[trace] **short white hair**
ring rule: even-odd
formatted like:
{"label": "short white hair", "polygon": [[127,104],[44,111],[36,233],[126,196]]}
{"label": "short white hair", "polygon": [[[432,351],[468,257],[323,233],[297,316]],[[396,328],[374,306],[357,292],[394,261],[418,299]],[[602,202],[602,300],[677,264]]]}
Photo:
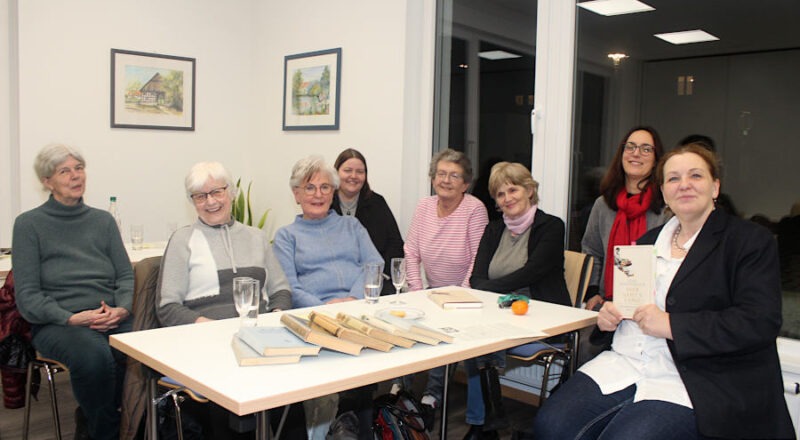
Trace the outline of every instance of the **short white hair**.
{"label": "short white hair", "polygon": [[209,179],[218,180],[222,180],[226,183],[228,191],[232,199],[235,198],[237,189],[227,169],[220,162],[198,162],[192,166],[185,178],[185,188],[187,197],[191,198],[192,194],[200,191],[205,184]]}
{"label": "short white hair", "polygon": [[79,151],[73,147],[63,144],[54,143],[44,146],[37,155],[34,162],[34,169],[40,181],[53,176],[57,167],[69,158],[70,156],[77,160],[81,165],[85,166],[86,162]]}
{"label": "short white hair", "polygon": [[338,173],[334,168],[327,164],[321,156],[315,155],[298,160],[293,167],[289,183],[292,189],[299,187],[304,183],[312,179],[315,174],[320,173],[326,173],[335,189],[338,189],[340,182]]}

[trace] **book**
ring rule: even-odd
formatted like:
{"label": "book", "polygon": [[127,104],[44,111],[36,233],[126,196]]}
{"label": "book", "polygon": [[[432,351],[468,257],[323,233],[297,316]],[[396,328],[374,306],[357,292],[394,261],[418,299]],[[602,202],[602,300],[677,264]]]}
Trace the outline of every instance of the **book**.
{"label": "book", "polygon": [[295,354],[272,356],[262,356],[237,336],[237,335],[233,335],[231,344],[236,359],[239,366],[249,366],[268,365],[279,364],[296,363],[300,361],[301,355]]}
{"label": "book", "polygon": [[319,353],[320,347],[303,341],[285,327],[242,327],[238,333],[239,338],[257,352],[264,356],[288,355],[291,354],[316,356]]}
{"label": "book", "polygon": [[311,323],[319,326],[325,331],[339,338],[353,342],[375,350],[386,352],[390,351],[395,346],[385,341],[379,340],[345,326],[332,317],[314,311],[310,313],[309,318]]}
{"label": "book", "polygon": [[365,322],[353,316],[341,312],[337,314],[337,320],[345,326],[352,329],[360,332],[377,339],[385,341],[393,345],[405,348],[411,348],[416,342],[416,341],[392,334],[386,331]]}
{"label": "book", "polygon": [[383,322],[387,324],[389,328],[393,328],[395,333],[412,339],[432,345],[436,345],[440,342],[452,343],[454,339],[451,335],[421,324],[417,322],[391,316],[385,316],[381,318],[370,317],[369,323],[376,323]]}
{"label": "book", "polygon": [[483,302],[469,292],[465,290],[450,289],[446,290],[438,289],[440,290],[434,290],[427,295],[436,304],[445,309],[466,309],[483,308]]}
{"label": "book", "polygon": [[290,331],[306,342],[321,346],[323,348],[356,356],[360,354],[364,346],[350,341],[338,338],[330,334],[318,330],[312,329],[309,321],[300,317],[287,313],[282,313],[280,320]]}
{"label": "book", "polygon": [[415,341],[431,345],[435,345],[440,344],[441,340],[433,338],[409,331],[394,325],[379,318],[366,315],[362,315],[360,319],[366,323],[374,326],[391,334]]}
{"label": "book", "polygon": [[654,245],[633,245],[629,246],[614,246],[613,302],[624,318],[632,319],[635,309],[644,304],[653,303],[655,299],[656,261],[656,254]]}

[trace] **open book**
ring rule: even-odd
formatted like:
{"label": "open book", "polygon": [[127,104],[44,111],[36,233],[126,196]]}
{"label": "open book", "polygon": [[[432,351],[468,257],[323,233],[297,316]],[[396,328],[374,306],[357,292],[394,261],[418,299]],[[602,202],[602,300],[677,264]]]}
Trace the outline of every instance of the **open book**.
{"label": "open book", "polygon": [[632,318],[636,308],[644,304],[653,303],[655,299],[655,286],[656,254],[654,245],[633,245],[629,246],[614,246],[613,301],[615,306],[620,312],[624,318]]}
{"label": "open book", "polygon": [[411,348],[416,342],[415,340],[406,338],[391,333],[355,317],[341,312],[337,314],[337,320],[345,326],[358,331],[379,340],[385,341],[393,345],[405,348]]}
{"label": "open book", "polygon": [[483,302],[466,290],[454,289],[436,289],[429,293],[428,296],[434,303],[445,309],[464,309],[483,308]]}
{"label": "open book", "polygon": [[290,331],[306,342],[317,345],[327,349],[353,355],[359,355],[364,346],[347,340],[338,338],[326,332],[312,328],[310,321],[288,313],[282,313],[280,320]]}
{"label": "open book", "polygon": [[395,346],[388,342],[374,338],[361,332],[350,328],[344,325],[332,317],[314,311],[310,313],[309,318],[313,330],[317,326],[323,331],[325,331],[336,337],[362,345],[369,348],[385,352],[389,351]]}
{"label": "open book", "polygon": [[366,315],[362,315],[361,319],[367,323],[387,331],[389,333],[420,342],[431,345],[435,345],[441,342],[452,343],[454,339],[451,335],[410,320],[388,316],[382,318],[372,317]]}

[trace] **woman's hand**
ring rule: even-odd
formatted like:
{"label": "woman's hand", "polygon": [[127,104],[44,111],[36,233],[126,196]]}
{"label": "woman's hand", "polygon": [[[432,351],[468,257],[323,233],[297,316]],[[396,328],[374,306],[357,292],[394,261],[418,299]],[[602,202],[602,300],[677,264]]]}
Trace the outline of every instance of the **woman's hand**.
{"label": "woman's hand", "polygon": [[326,304],[332,304],[344,302],[353,301],[357,299],[351,296],[347,296],[349,297],[341,298],[334,298],[326,302]]}
{"label": "woman's hand", "polygon": [[103,301],[101,301],[101,312],[96,316],[94,322],[88,327],[101,332],[105,332],[118,327],[120,322],[121,322],[128,318],[130,314],[126,309],[119,307],[113,307],[109,306]]}
{"label": "woman's hand", "polygon": [[637,323],[644,334],[651,336],[672,340],[671,326],[669,320],[669,313],[663,311],[654,304],[647,304],[637,308],[633,316],[633,320]]}
{"label": "woman's hand", "polygon": [[604,301],[601,309],[600,309],[597,320],[597,324],[600,330],[607,332],[615,331],[617,327],[623,318],[621,314],[615,306],[612,301]]}
{"label": "woman's hand", "polygon": [[90,327],[94,322],[103,312],[103,307],[101,306],[100,308],[96,309],[87,310],[80,312],[74,314],[68,319],[67,324],[73,326],[81,326]]}
{"label": "woman's hand", "polygon": [[603,306],[601,305],[605,302],[601,295],[597,294],[599,295],[595,295],[589,299],[586,303],[585,309],[588,310],[596,310],[596,307]]}
{"label": "woman's hand", "polygon": [[199,316],[194,322],[196,323],[209,322],[213,321],[214,320],[203,316]]}

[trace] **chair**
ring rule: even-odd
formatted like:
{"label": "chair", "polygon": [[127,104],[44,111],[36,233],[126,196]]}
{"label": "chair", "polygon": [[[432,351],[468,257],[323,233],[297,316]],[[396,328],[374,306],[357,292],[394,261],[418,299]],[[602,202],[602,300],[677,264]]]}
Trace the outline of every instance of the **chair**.
{"label": "chair", "polygon": [[31,406],[31,398],[33,394],[33,374],[36,369],[44,372],[48,382],[55,437],[58,440],[62,439],[57,399],[54,378],[55,374],[62,372],[68,372],[67,366],[55,360],[46,358],[37,354],[37,358],[28,363],[26,384],[25,389],[25,407],[22,436],[23,440],[27,440],[29,433],[30,416]]}
{"label": "chair", "polygon": [[[562,378],[574,374],[576,356],[578,347],[578,331],[570,334],[570,342],[551,344],[542,341],[538,341],[512,348],[507,351],[507,355],[515,359],[526,362],[531,362],[543,366],[543,372],[540,393],[540,406],[544,401],[547,394],[547,385],[550,379],[550,371],[553,364],[558,361],[562,367]],[[572,251],[564,251],[564,274],[568,292],[573,306],[580,308],[582,304],[588,285],[593,265],[593,258],[588,255]]]}

